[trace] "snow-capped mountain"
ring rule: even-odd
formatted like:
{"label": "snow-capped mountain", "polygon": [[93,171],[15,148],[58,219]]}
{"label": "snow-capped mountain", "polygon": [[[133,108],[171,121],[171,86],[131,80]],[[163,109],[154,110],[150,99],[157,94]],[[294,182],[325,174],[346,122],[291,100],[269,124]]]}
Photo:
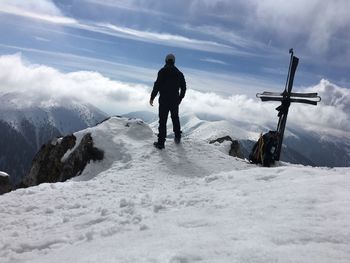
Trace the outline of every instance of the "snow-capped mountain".
{"label": "snow-capped mountain", "polygon": [[96,126],[74,134],[78,141],[90,132],[95,147],[104,151],[103,161],[89,162],[80,176],[63,183],[48,183],[25,189],[20,189],[0,196],[0,258],[3,263],[81,262],[170,262],[311,262],[350,262],[350,195],[349,168],[317,168],[281,163],[271,168],[263,168],[232,157],[220,151],[220,146],[192,136],[184,136],[182,143],[178,145],[169,139],[164,150],[155,149],[152,144],[156,137],[150,126],[140,121],[114,117]]}
{"label": "snow-capped mountain", "polygon": [[92,105],[70,98],[62,98],[58,99],[52,98],[43,98],[31,94],[17,93],[10,93],[0,94],[0,157],[0,169],[10,174],[13,183],[17,183],[28,171],[28,169],[35,154],[41,146],[43,144],[55,137],[71,133],[92,126],[106,118],[106,114],[101,111]]}

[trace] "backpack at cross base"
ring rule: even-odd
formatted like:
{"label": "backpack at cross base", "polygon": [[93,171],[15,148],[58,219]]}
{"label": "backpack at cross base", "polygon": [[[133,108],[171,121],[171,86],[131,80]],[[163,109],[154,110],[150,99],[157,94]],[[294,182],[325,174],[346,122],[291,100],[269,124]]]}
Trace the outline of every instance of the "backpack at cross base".
{"label": "backpack at cross base", "polygon": [[269,167],[276,162],[276,150],[278,145],[279,139],[279,135],[277,131],[270,131],[260,136],[259,140],[255,143],[249,156],[249,162],[257,164],[261,164],[266,167]]}

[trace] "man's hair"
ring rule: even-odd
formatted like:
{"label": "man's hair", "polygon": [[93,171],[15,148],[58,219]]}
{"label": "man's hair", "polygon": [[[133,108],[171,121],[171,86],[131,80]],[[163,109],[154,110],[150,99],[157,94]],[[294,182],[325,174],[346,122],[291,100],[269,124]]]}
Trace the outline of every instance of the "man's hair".
{"label": "man's hair", "polygon": [[168,63],[175,63],[175,56],[172,54],[168,54],[165,59],[165,62]]}

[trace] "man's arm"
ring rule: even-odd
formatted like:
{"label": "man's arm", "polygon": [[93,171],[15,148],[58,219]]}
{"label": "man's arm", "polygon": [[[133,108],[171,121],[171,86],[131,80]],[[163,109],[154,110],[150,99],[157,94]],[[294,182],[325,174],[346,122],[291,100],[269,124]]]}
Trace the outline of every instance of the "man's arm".
{"label": "man's arm", "polygon": [[183,74],[181,72],[180,77],[180,101],[185,97],[186,89],[186,82]]}
{"label": "man's arm", "polygon": [[153,101],[154,99],[157,95],[159,91],[160,83],[161,75],[159,70],[158,74],[157,79],[154,84],[153,89],[151,93],[150,100],[149,102],[152,107],[153,105]]}

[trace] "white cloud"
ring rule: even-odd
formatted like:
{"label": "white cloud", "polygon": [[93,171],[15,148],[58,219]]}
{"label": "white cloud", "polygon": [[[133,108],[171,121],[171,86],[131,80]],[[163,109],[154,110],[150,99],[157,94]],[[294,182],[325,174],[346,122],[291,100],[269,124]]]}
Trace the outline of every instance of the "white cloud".
{"label": "white cloud", "polygon": [[[321,96],[322,100],[317,106],[307,105],[292,103],[290,107],[290,112],[288,118],[288,127],[306,128],[317,132],[350,137],[350,90],[335,85],[326,80],[321,80],[320,84],[299,91],[306,92],[317,92]],[[231,118],[240,121],[247,121],[248,123],[264,125],[273,123],[277,123],[278,118],[276,108],[280,104],[277,102],[262,103],[256,99],[249,98],[244,95],[233,95],[228,97],[220,96],[214,93],[206,93],[192,91],[189,95],[187,99],[190,103],[185,104],[186,110],[191,111],[218,115],[229,119]]]}
{"label": "white cloud", "polygon": [[[35,103],[43,103],[51,98],[58,99],[68,96],[91,103],[103,110],[116,113],[125,112],[129,110],[137,110],[147,105],[149,94],[148,87],[143,85],[129,84],[111,80],[96,72],[78,71],[80,72],[64,73],[60,72],[53,68],[41,65],[36,65],[24,62],[20,54],[5,56],[0,56],[0,92],[24,92],[28,94],[32,94]],[[38,98],[43,101],[38,102]]]}
{"label": "white cloud", "polygon": [[[223,15],[233,12],[240,17],[240,36],[244,37],[238,37],[228,31],[228,36],[233,38],[234,42],[245,44],[244,40],[248,37],[256,36],[260,34],[268,35],[280,43],[292,45],[302,42],[301,49],[305,42],[310,52],[317,53],[327,53],[332,47],[332,42],[334,42],[334,37],[340,37],[346,40],[350,38],[349,24],[350,26],[350,17],[348,13],[350,9],[350,1],[346,0],[327,1],[319,0],[294,0],[290,1],[280,0],[243,0],[233,1],[225,0],[203,1],[194,0],[192,3],[193,9],[198,13],[205,11],[213,10],[219,15]],[[229,21],[236,22],[235,14],[230,17],[224,16]]]}
{"label": "white cloud", "polygon": [[34,39],[41,42],[50,42],[50,40],[46,38],[35,36]]}
{"label": "white cloud", "polygon": [[[0,93],[18,91],[32,94],[33,99],[37,104],[39,99],[44,103],[51,98],[60,99],[68,96],[88,102],[112,114],[119,114],[139,110],[145,110],[157,112],[157,107],[151,108],[148,103],[151,87],[146,85],[140,85],[114,81],[96,72],[82,71],[67,73],[63,73],[53,68],[41,65],[36,65],[24,62],[20,54],[0,57]],[[323,101],[317,106],[295,104],[291,105],[288,121],[288,126],[293,127],[301,126],[314,130],[331,133],[340,133],[344,136],[349,136],[350,124],[350,90],[333,85],[329,81],[323,80],[317,85],[303,90],[310,92],[319,92]],[[275,109],[279,103],[263,103],[255,98],[250,98],[245,95],[240,95],[233,91],[231,96],[221,96],[215,93],[217,87],[213,86],[213,92],[204,92],[193,90],[191,84],[181,106],[181,110],[189,112],[215,114],[230,119],[263,125],[277,123],[277,113]],[[186,75],[190,84],[193,77],[200,72],[190,72]],[[211,84],[215,85],[213,80]]]}
{"label": "white cloud", "polygon": [[64,16],[61,12],[51,0],[1,0],[0,3],[0,12],[11,14],[13,15],[26,17],[28,18],[40,20],[56,24],[72,24],[76,23],[76,20]]}
{"label": "white cloud", "polygon": [[350,8],[350,2],[346,0],[331,1],[313,0],[308,1],[300,0],[289,1],[277,0],[269,0],[263,1],[249,0],[250,3],[254,8],[255,13],[251,16],[250,26],[256,25],[265,29],[270,28],[277,31],[280,39],[284,38],[288,41],[297,37],[302,37],[306,40],[310,50],[322,53],[328,51],[332,38],[338,33],[350,34],[345,29],[349,29],[350,19],[348,12]]}
{"label": "white cloud", "polygon": [[319,106],[317,107],[306,108],[306,106],[299,106],[297,114],[302,116],[307,120],[307,124],[316,125],[316,127],[320,123],[324,123],[324,128],[330,130],[334,129],[338,129],[349,132],[350,130],[350,89],[343,88],[331,83],[327,80],[322,79],[319,84],[312,87],[305,88],[304,90],[307,92],[317,92],[321,96],[322,100]]}
{"label": "white cloud", "polygon": [[139,13],[145,13],[151,15],[158,15],[158,16],[162,15],[166,15],[165,13],[156,11],[153,7],[148,8],[147,5],[149,3],[141,3],[135,2],[128,0],[106,0],[102,1],[98,0],[82,0],[85,2],[92,3],[100,6],[104,6],[110,8],[122,9],[124,10],[131,11]]}

